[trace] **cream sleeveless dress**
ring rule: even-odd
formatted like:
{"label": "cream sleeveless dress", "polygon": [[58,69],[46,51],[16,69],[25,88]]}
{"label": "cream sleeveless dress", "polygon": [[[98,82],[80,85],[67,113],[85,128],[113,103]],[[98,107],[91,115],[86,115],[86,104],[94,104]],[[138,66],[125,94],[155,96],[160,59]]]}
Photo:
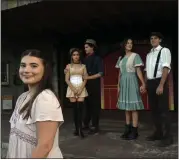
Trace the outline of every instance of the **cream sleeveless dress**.
{"label": "cream sleeveless dress", "polygon": [[[82,65],[78,65],[81,67],[75,68],[74,65],[70,65],[69,71],[70,77],[70,81],[73,86],[77,89],[78,89],[82,86],[83,82],[83,76],[87,74],[86,67],[84,64],[80,64]],[[74,97],[75,97],[74,93],[73,92],[69,86],[68,85],[66,96],[67,98]],[[82,93],[77,97],[87,97],[88,95],[88,91],[87,93],[86,87],[84,87]]]}
{"label": "cream sleeveless dress", "polygon": [[[58,121],[60,126],[64,121],[61,108],[59,102],[52,91],[50,90],[44,90],[43,92],[38,95],[33,104],[32,109],[31,116],[32,118],[29,117],[27,121],[22,119],[22,115],[19,114],[19,109],[29,100],[31,96],[31,92],[26,92],[21,95],[17,100],[15,109],[10,119],[11,128],[10,133],[9,141],[9,145],[7,154],[7,158],[25,158],[23,159],[31,158],[33,150],[36,146],[37,145],[36,126],[36,122],[39,121]],[[54,139],[54,143],[52,148],[47,157],[48,158],[63,158],[61,151],[59,147],[59,128],[58,128]]]}

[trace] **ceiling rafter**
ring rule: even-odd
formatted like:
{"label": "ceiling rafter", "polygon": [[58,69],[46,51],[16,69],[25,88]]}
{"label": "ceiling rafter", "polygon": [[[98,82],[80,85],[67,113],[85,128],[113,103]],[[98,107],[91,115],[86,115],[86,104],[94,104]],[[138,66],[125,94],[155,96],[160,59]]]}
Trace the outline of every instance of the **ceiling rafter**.
{"label": "ceiling rafter", "polygon": [[[115,2],[98,2],[100,1],[92,2],[74,2],[72,5],[72,2],[45,1],[40,3],[22,7],[6,11],[2,11],[2,30],[6,32],[17,32],[26,33],[31,30],[33,32],[38,32],[46,30],[55,30],[62,33],[67,33],[78,32],[84,28],[88,28],[94,30],[101,26],[107,27],[111,27],[117,23],[121,23],[121,25],[130,25],[134,23],[150,23],[158,17],[164,20],[169,20],[173,19],[173,15],[178,13],[174,13],[175,8],[174,4],[167,2],[163,2],[161,8],[161,3],[157,2],[153,2],[151,3],[147,2],[143,2],[139,3],[126,1],[128,2],[121,1]],[[148,13],[149,13],[150,11],[150,17]]]}

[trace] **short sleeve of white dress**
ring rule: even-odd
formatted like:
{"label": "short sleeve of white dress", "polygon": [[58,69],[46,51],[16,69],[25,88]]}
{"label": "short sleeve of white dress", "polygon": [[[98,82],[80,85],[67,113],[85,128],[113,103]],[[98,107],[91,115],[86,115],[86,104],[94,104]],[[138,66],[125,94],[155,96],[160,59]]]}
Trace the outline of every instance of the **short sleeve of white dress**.
{"label": "short sleeve of white dress", "polygon": [[38,95],[33,104],[32,108],[31,117],[30,116],[26,124],[32,124],[38,121],[58,121],[61,125],[64,121],[62,111],[60,104],[58,100],[54,94],[51,90],[44,90],[43,92]]}

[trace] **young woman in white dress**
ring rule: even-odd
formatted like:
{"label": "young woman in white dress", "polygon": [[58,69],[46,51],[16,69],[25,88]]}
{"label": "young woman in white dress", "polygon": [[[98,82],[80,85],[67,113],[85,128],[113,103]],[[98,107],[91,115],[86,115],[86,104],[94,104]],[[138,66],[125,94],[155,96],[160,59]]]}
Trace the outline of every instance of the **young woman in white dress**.
{"label": "young woman in white dress", "polygon": [[23,159],[32,158],[63,158],[58,142],[59,136],[59,128],[64,121],[60,104],[53,90],[52,83],[52,66],[48,56],[38,50],[26,50],[22,55],[19,71],[20,78],[24,84],[28,86],[28,91],[19,96],[18,100],[17,100],[15,109],[10,120],[11,126],[9,141],[9,146],[7,156],[7,158],[25,158]]}

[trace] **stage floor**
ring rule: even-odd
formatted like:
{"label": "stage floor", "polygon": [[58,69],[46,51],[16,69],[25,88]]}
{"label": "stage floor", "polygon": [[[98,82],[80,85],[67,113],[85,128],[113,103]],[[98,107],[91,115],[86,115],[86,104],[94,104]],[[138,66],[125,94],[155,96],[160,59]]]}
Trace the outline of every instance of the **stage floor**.
{"label": "stage floor", "polygon": [[[61,128],[59,137],[60,143],[60,147],[62,151],[65,158],[130,158],[128,159],[137,158],[154,158],[163,159],[168,158],[166,159],[174,158],[172,159],[178,158],[178,128],[177,113],[171,112],[172,122],[172,132],[174,139],[174,144],[166,148],[158,148],[156,145],[157,142],[147,142],[145,139],[146,136],[152,132],[152,126],[150,118],[150,111],[142,111],[140,114],[139,136],[138,140],[134,141],[129,141],[121,140],[120,136],[123,131],[124,121],[124,113],[120,111],[112,110],[108,110],[102,111],[101,116],[100,127],[101,131],[98,135],[88,136],[83,140],[77,137],[74,137],[72,133],[73,132],[72,113],[72,109],[66,109],[62,112],[64,112],[64,116],[65,122]],[[10,115],[6,114],[3,114],[2,117],[1,131],[3,145],[2,152],[2,158],[6,155],[8,139],[9,129],[9,119]]]}

